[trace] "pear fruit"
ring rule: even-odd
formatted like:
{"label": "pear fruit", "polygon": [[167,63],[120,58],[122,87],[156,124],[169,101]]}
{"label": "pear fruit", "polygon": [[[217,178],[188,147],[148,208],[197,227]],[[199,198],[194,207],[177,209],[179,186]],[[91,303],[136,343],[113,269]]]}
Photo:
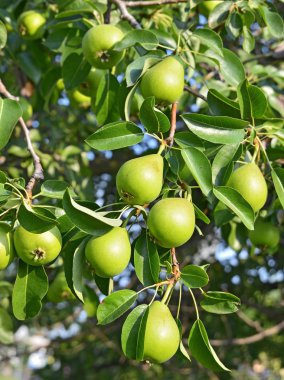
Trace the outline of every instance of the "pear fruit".
{"label": "pear fruit", "polygon": [[170,359],[175,354],[179,347],[180,341],[180,335],[178,327],[167,305],[164,304],[159,301],[155,301],[149,308],[149,312],[146,324],[144,343],[144,359],[151,362],[162,363]]}
{"label": "pear fruit", "polygon": [[119,170],[116,177],[116,184],[119,195],[127,203],[133,205],[142,205],[150,203],[158,197],[161,191],[163,183],[163,158],[158,154],[151,154],[143,157],[135,158],[124,163]]}
{"label": "pear fruit", "polygon": [[131,254],[131,247],[127,231],[125,228],[119,227],[115,227],[102,236],[91,238],[88,242],[85,249],[85,256],[99,277],[110,278],[121,273],[127,266],[129,262]]}
{"label": "pear fruit", "polygon": [[184,84],[184,69],[182,65],[178,60],[178,59],[172,56],[170,56],[153,66],[143,75],[140,86],[141,92],[144,98],[155,96],[157,103],[163,103],[167,104],[176,102],[181,96],[183,92]]}
{"label": "pear fruit", "polygon": [[250,205],[255,212],[259,211],[263,207],[266,202],[268,193],[267,185],[262,173],[256,164],[250,163],[242,166],[233,172],[228,181],[227,186],[228,186],[238,191],[242,196]]}
{"label": "pear fruit", "polygon": [[156,203],[149,212],[147,223],[150,234],[154,239],[157,244],[165,248],[177,247],[187,242],[193,234],[195,226],[195,217],[194,208],[190,200],[182,198],[164,198]]}
{"label": "pear fruit", "polygon": [[13,261],[14,257],[14,249],[13,245],[12,236],[10,232],[6,232],[4,229],[0,229],[0,270],[2,270],[6,268]]}
{"label": "pear fruit", "polygon": [[249,237],[250,241],[256,246],[263,247],[275,248],[279,243],[280,239],[280,232],[278,228],[269,222],[267,222],[261,219],[257,219],[255,223],[254,229],[253,231],[249,231]]}
{"label": "pear fruit", "polygon": [[75,299],[75,297],[71,291],[67,283],[64,271],[60,271],[56,276],[53,281],[49,287],[47,294],[47,299],[51,302],[57,303],[66,300]]}

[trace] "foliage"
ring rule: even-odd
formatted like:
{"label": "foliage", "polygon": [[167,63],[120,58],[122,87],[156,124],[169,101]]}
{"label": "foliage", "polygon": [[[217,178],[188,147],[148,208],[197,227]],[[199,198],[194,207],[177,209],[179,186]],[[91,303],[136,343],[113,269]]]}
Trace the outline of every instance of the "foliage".
{"label": "foliage", "polygon": [[[203,379],[207,369],[220,372],[220,379],[227,379],[229,368],[239,367],[249,349],[243,349],[246,343],[254,343],[248,361],[261,355],[269,346],[269,341],[258,343],[284,329],[281,323],[281,287],[283,263],[283,236],[276,239],[277,244],[254,244],[250,239],[256,221],[261,220],[283,233],[284,216],[283,133],[283,47],[284,25],[281,15],[283,2],[256,0],[222,1],[208,12],[200,0],[159,2],[110,0],[40,1],[0,2],[0,229],[2,234],[10,234],[20,225],[37,237],[57,226],[62,236],[62,249],[58,259],[45,266],[35,266],[25,263],[17,257],[0,275],[0,342],[13,345],[13,330],[24,321],[29,326],[35,319],[42,328],[59,321],[65,326],[76,321],[81,333],[74,338],[81,348],[76,354],[71,338],[48,341],[62,368],[46,365],[44,379],[50,379],[71,365],[75,357],[79,361],[72,376],[84,376],[77,368],[87,362],[84,379],[91,378],[93,350],[100,359],[96,365],[102,379],[112,373],[114,378],[124,378],[120,370],[115,376],[115,366],[128,362],[125,378],[180,378],[185,374],[195,373],[195,379]],[[150,210],[163,198],[182,198],[195,207],[195,232],[182,247],[169,247],[154,238],[147,220]],[[168,305],[180,332],[180,344],[171,368],[168,363],[150,367],[145,375],[144,340],[150,308],[155,299]],[[132,248],[130,263],[124,271],[113,278],[99,276],[85,257],[85,248],[91,239],[95,241],[119,226],[127,229]],[[94,49],[95,59],[90,58],[87,38],[82,42],[87,32],[100,24],[112,24],[118,36],[114,44]],[[249,178],[251,163],[258,167],[262,183],[261,196],[251,177],[249,183],[239,178],[237,187],[228,182],[233,172],[246,166]],[[22,15],[31,10],[38,12],[42,24],[30,39],[21,32]],[[48,297],[48,287],[64,268],[64,277],[58,305]],[[168,234],[183,235],[177,224],[171,225],[171,218],[165,211],[158,219],[158,225],[168,228]],[[90,304],[94,306],[88,318],[81,324],[75,313]],[[278,357],[283,338],[279,336],[269,354],[274,358]],[[170,91],[167,81],[171,77],[184,93]],[[115,190],[115,177],[124,162],[131,170],[125,169]],[[159,197],[140,202],[151,189],[151,183]],[[265,195],[265,205],[259,210],[251,200]],[[231,259],[218,259],[220,248],[231,253]],[[162,157],[163,165],[156,168],[152,157]],[[175,70],[168,65],[170,55],[175,55]],[[136,185],[140,196],[132,197],[131,187]],[[146,166],[144,181],[139,162]],[[205,369],[197,369],[195,360],[202,364]],[[111,268],[110,256],[104,266]],[[225,345],[236,345],[228,351]],[[184,69],[184,84],[180,74]],[[242,348],[239,358],[238,345]]]}

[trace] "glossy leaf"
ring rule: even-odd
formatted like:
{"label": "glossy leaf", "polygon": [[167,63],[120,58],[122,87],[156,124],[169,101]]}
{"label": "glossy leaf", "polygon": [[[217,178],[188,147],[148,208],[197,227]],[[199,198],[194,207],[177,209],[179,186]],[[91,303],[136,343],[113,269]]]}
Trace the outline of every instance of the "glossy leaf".
{"label": "glossy leaf", "polygon": [[226,97],[216,90],[214,89],[209,89],[207,96],[208,105],[210,110],[213,115],[220,116],[228,116],[236,118],[240,118],[241,116],[240,112],[239,105],[238,103]]}
{"label": "glossy leaf", "polygon": [[187,265],[181,269],[181,279],[182,281],[187,287],[192,288],[199,288],[203,287],[208,284],[209,280],[209,279],[208,275],[204,269],[199,266],[195,265]]}
{"label": "glossy leaf", "polygon": [[[42,195],[49,198],[56,199],[62,199],[65,191],[70,186],[67,182],[59,180],[46,180],[41,186],[41,195]],[[74,190],[70,189],[71,196],[75,196]]]}
{"label": "glossy leaf", "polygon": [[233,168],[232,163],[233,160],[236,160],[236,156],[237,152],[241,153],[241,149],[239,149],[240,145],[236,144],[234,145],[224,145],[219,151],[216,155],[213,161],[212,166],[212,178],[214,185],[221,185],[226,183],[229,178]]}
{"label": "glossy leaf", "polygon": [[229,11],[233,3],[232,1],[225,1],[220,4],[219,4],[211,11],[208,19],[208,23],[209,27],[214,29],[216,27],[222,23],[226,20],[229,14]]}
{"label": "glossy leaf", "polygon": [[198,114],[183,114],[182,117],[189,129],[199,137],[205,140],[209,141],[213,143],[224,144],[234,144],[239,143],[243,140],[245,133],[244,128],[249,124],[246,121],[225,116],[210,116]]}
{"label": "glossy leaf", "polygon": [[104,325],[112,322],[118,318],[126,312],[131,306],[137,298],[137,293],[131,290],[126,289],[120,290],[115,292],[104,298],[103,302],[98,306],[97,314],[98,324]]}
{"label": "glossy leaf", "polygon": [[18,102],[13,100],[7,99],[2,99],[0,96],[0,150],[4,148],[7,144],[10,138],[14,128],[18,120],[22,114],[22,110]]}
{"label": "glossy leaf", "polygon": [[134,265],[136,274],[140,282],[145,286],[151,285],[157,283],[159,279],[160,265],[159,256],[156,245],[150,240],[145,230],[144,230],[136,241],[134,249]]}
{"label": "glossy leaf", "polygon": [[238,98],[240,106],[241,115],[243,119],[250,120],[251,120],[252,116],[252,108],[251,101],[248,90],[248,84],[247,79],[245,79],[238,85],[237,90]]}
{"label": "glossy leaf", "polygon": [[238,192],[232,188],[225,186],[214,187],[213,191],[214,195],[238,216],[249,230],[254,230],[254,212],[252,208]]}
{"label": "glossy leaf", "polygon": [[237,311],[240,304],[240,299],[232,294],[224,292],[216,291],[210,291],[204,294],[203,293],[203,298],[200,304],[203,309],[208,312],[218,314],[226,314],[233,313]]}
{"label": "glossy leaf", "polygon": [[208,196],[212,190],[213,185],[212,184],[212,175],[211,166],[209,161],[205,155],[199,150],[195,148],[191,147],[192,148],[182,149],[181,152],[182,156],[185,162],[199,186],[204,195]]}
{"label": "glossy leaf", "polygon": [[253,85],[249,85],[248,87],[248,91],[250,99],[252,109],[252,113],[255,118],[258,118],[262,117],[266,110],[268,104],[266,96],[264,92],[261,88],[258,87]]}
{"label": "glossy leaf", "polygon": [[133,30],[127,33],[122,40],[117,43],[114,48],[114,50],[116,50],[120,51],[135,45],[138,44],[142,46],[145,50],[151,50],[155,49],[158,44],[158,40],[154,33],[150,32],[151,31],[144,30],[140,29],[142,30]]}
{"label": "glossy leaf", "polygon": [[92,210],[86,207],[82,206],[72,199],[69,189],[67,189],[64,195],[63,200],[63,207],[67,215],[74,224],[80,229],[88,234],[95,236],[100,236],[104,234],[109,231],[113,227],[117,227],[121,225],[122,221],[121,219],[114,219],[108,218],[98,212]]}
{"label": "glossy leaf", "polygon": [[206,330],[201,320],[197,319],[194,323],[190,331],[188,341],[188,345],[191,352],[192,356],[206,368],[210,369],[214,371],[230,371],[220,360],[217,355],[210,343],[208,337]]}
{"label": "glossy leaf", "polygon": [[202,44],[215,51],[219,54],[222,55],[222,51],[223,45],[222,40],[218,34],[212,30],[208,28],[199,28],[201,29],[196,29],[193,34],[193,36],[198,38]]}
{"label": "glossy leaf", "polygon": [[83,56],[76,53],[72,53],[64,60],[62,68],[62,74],[66,91],[74,88],[84,81],[89,72],[91,67],[89,63],[85,60]]}
{"label": "glossy leaf", "polygon": [[87,241],[85,238],[76,249],[73,256],[73,263],[72,278],[73,288],[76,295],[79,299],[80,301],[84,302],[83,293],[84,286],[83,281],[83,276],[85,257],[85,248]]}
{"label": "glossy leaf", "polygon": [[128,358],[136,360],[142,360],[144,351],[144,339],[146,324],[148,313],[148,306],[143,304],[133,309],[126,319],[124,323],[122,328],[121,339],[121,344],[123,352]]}
{"label": "glossy leaf", "polygon": [[167,132],[170,128],[171,127],[170,122],[167,116],[162,112],[153,106],[155,106],[155,99],[154,97],[150,97],[146,99],[145,99],[141,106],[139,114],[139,117],[142,123],[149,133]]}
{"label": "glossy leaf", "polygon": [[282,168],[277,168],[273,170],[272,169],[271,175],[272,173],[272,178],[275,188],[277,194],[280,202],[284,210],[284,169]]}
{"label": "glossy leaf", "polygon": [[267,8],[266,4],[265,6],[261,6],[258,8],[271,34],[275,37],[280,39],[284,37],[284,24],[283,20],[280,15],[276,12],[271,11]]}
{"label": "glossy leaf", "polygon": [[19,320],[26,320],[34,317],[40,312],[42,305],[42,299],[46,294],[48,290],[48,279],[44,269],[42,266],[32,266],[28,265],[21,260],[19,260],[19,264],[18,271],[15,283],[13,290],[12,299],[13,312],[15,317]]}
{"label": "glossy leaf", "polygon": [[142,141],[144,136],[140,128],[136,126],[133,122],[125,121],[118,121],[106,125],[102,127],[95,132],[86,139],[87,144],[93,148],[99,150],[111,150],[120,149],[125,147],[134,145]]}
{"label": "glossy leaf", "polygon": [[36,233],[41,233],[50,230],[53,226],[59,225],[54,215],[48,210],[40,207],[34,206],[29,205],[27,202],[23,202],[20,207],[18,213],[18,220],[22,227],[31,232]]}

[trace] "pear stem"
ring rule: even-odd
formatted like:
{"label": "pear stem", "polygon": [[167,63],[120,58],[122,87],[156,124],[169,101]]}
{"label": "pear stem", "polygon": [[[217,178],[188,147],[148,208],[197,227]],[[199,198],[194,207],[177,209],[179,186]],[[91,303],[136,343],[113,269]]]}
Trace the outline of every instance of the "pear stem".
{"label": "pear stem", "polygon": [[177,310],[176,319],[179,319],[180,310],[182,297],[182,285],[180,282],[179,293],[178,308]]}
{"label": "pear stem", "polygon": [[174,283],[170,283],[167,288],[161,301],[162,304],[165,304],[167,300],[168,299],[174,285]]}
{"label": "pear stem", "polygon": [[190,293],[193,300],[194,305],[196,313],[197,319],[201,319],[199,317],[199,313],[198,308],[195,297],[191,289],[192,288],[188,288]]}
{"label": "pear stem", "polygon": [[164,150],[166,146],[167,145],[163,142],[162,142],[157,153],[158,155],[162,155],[161,154]]}
{"label": "pear stem", "polygon": [[177,105],[179,103],[175,102],[172,104],[171,113],[171,125],[169,137],[165,140],[170,143],[168,144],[171,146],[173,145],[174,137],[176,129],[176,123]]}

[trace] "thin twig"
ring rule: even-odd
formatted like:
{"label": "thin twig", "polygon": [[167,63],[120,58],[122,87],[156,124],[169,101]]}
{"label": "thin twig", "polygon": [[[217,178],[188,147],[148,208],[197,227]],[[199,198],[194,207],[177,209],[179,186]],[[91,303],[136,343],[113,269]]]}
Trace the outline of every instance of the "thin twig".
{"label": "thin twig", "polygon": [[129,7],[136,7],[158,5],[168,5],[182,3],[186,3],[189,1],[187,0],[147,0],[143,1],[143,0],[141,1],[124,1],[124,4]]}
{"label": "thin twig", "polygon": [[196,97],[200,98],[201,99],[206,102],[207,102],[207,101],[206,97],[202,95],[198,92],[196,90],[192,89],[188,86],[184,86],[184,90],[190,93]]}
{"label": "thin twig", "polygon": [[[29,130],[25,122],[22,117],[19,117],[19,122],[25,135],[25,136],[27,143],[27,147],[30,152],[33,159],[34,167],[34,171],[26,187],[26,190],[30,200],[31,198],[32,200],[32,192],[35,185],[37,181],[45,179],[44,178],[43,169],[40,160],[39,156],[36,153],[31,142]],[[18,101],[20,99],[19,98],[12,95],[6,88],[6,87],[0,79],[0,93],[4,95],[6,98]]]}
{"label": "thin twig", "polygon": [[139,23],[135,18],[135,17],[128,12],[127,7],[124,1],[120,0],[111,0],[112,3],[116,5],[119,9],[121,14],[121,17],[129,22],[133,27],[137,29],[141,29],[141,25]]}
{"label": "thin twig", "polygon": [[104,15],[104,23],[106,24],[110,24],[111,8],[111,0],[107,0],[107,9]]}
{"label": "thin twig", "polygon": [[260,341],[265,338],[275,335],[284,329],[284,321],[283,321],[278,324],[272,327],[250,336],[242,338],[229,339],[219,340],[210,340],[210,342],[213,346],[234,345],[240,345],[251,344]]}
{"label": "thin twig", "polygon": [[171,125],[170,132],[169,136],[166,141],[171,146],[173,145],[174,137],[176,129],[176,120],[177,106],[177,102],[175,102],[172,104],[171,115]]}

